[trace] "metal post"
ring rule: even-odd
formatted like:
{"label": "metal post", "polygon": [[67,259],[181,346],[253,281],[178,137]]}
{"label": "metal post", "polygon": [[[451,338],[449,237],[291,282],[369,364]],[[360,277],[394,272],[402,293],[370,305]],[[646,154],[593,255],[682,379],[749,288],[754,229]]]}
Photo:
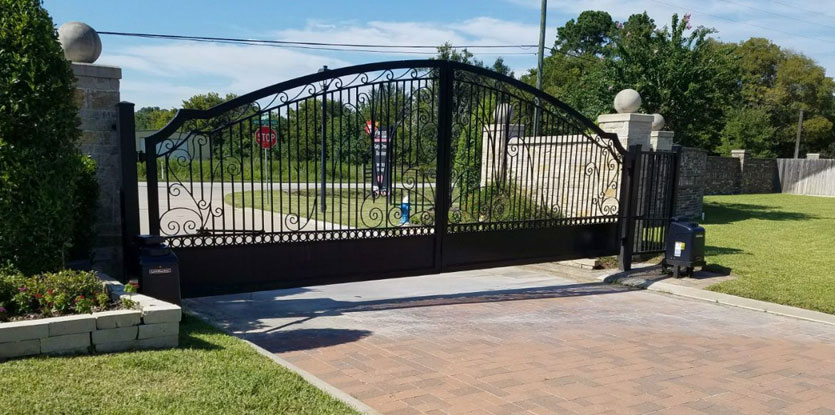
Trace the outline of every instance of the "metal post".
{"label": "metal post", "polygon": [[135,243],[134,239],[140,232],[140,225],[138,192],[137,171],[136,167],[137,159],[135,132],[134,104],[129,102],[121,102],[117,104],[118,118],[117,130],[119,135],[121,159],[120,205],[122,228],[123,277],[126,281],[129,276],[137,276],[138,268],[138,248]]}
{"label": "metal post", "polygon": [[667,219],[668,225],[672,218],[672,217],[677,215],[678,184],[681,164],[682,146],[680,145],[673,145],[672,150],[674,154],[673,169],[671,188],[671,205],[669,211],[670,212]]}
{"label": "metal post", "polygon": [[799,116],[797,130],[796,142],[794,154],[794,159],[798,159],[799,157],[800,144],[802,128],[803,118],[804,112],[802,108],[799,113]]}
{"label": "metal post", "polygon": [[[322,112],[321,129],[321,150],[320,154],[321,168],[321,175],[320,206],[322,213],[326,212],[326,166],[327,146],[326,137],[327,131],[326,114],[327,108],[326,97],[328,86],[327,81],[322,81],[322,104],[321,108]],[[326,65],[318,72],[322,73],[328,70]]]}
{"label": "metal post", "polygon": [[157,168],[157,147],[158,141],[152,136],[146,138],[145,144],[146,150],[146,179],[148,203],[149,234],[154,235],[160,235],[160,225],[159,202]]}
{"label": "metal post", "polygon": [[[544,63],[544,47],[546,27],[546,18],[547,0],[541,0],[541,5],[540,28],[538,48],[537,59],[537,67],[536,88],[541,91],[542,90]],[[541,112],[538,105],[535,107],[533,135],[539,135],[540,129],[540,124]],[[540,102],[536,98],[536,103]]]}
{"label": "metal post", "polygon": [[438,133],[437,155],[438,171],[436,176],[435,227],[435,265],[437,272],[443,272],[442,259],[442,246],[444,237],[447,231],[450,194],[450,177],[451,163],[450,159],[452,128],[452,116],[453,80],[454,72],[449,64],[445,62],[441,64],[439,72]]}
{"label": "metal post", "polygon": [[622,271],[627,271],[631,270],[636,220],[636,216],[635,212],[638,201],[638,189],[640,182],[641,160],[641,145],[634,145],[629,147],[628,152],[624,155],[622,168],[621,193],[621,204],[620,219],[621,223],[620,238],[620,252],[618,258],[619,269]]}

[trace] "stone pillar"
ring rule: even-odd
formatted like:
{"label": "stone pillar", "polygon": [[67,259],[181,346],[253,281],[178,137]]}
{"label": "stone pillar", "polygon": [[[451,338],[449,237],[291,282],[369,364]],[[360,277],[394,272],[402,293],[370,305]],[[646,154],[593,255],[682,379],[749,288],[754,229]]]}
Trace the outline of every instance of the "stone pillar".
{"label": "stone pillar", "polygon": [[744,164],[746,160],[750,158],[750,151],[748,150],[740,149],[736,149],[731,151],[731,157],[739,159],[740,166],[741,170],[744,170]]}
{"label": "stone pillar", "polygon": [[668,151],[672,150],[674,134],[674,132],[668,131],[652,131],[650,137],[650,146],[653,151]]}
{"label": "stone pillar", "polygon": [[120,144],[116,129],[118,116],[116,104],[120,101],[119,82],[121,75],[121,68],[83,63],[72,63],[72,69],[76,79],[75,99],[79,109],[79,116],[82,135],[80,150],[94,159],[97,166],[97,173],[100,189],[100,203],[96,225],[97,237],[94,249],[94,268],[119,278],[122,272],[121,259],[121,242],[120,183],[121,171]]}
{"label": "stone pillar", "polygon": [[627,149],[631,146],[636,145],[642,145],[642,150],[647,151],[651,149],[651,141],[650,139],[653,116],[648,114],[628,113],[621,113],[617,114],[608,114],[600,115],[597,119],[599,127],[605,132],[616,133],[623,147]]}
{"label": "stone pillar", "polygon": [[816,160],[820,159],[820,153],[807,153],[806,158],[810,160]]}

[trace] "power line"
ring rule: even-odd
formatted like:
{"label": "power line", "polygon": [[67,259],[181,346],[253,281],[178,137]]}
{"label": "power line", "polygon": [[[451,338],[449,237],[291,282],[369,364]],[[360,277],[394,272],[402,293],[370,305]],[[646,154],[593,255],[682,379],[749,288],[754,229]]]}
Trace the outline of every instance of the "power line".
{"label": "power line", "polygon": [[775,0],[770,0],[773,2],[795,10],[799,10],[819,16],[829,18],[835,18],[835,16],[829,15],[816,10],[815,11],[811,10],[792,4],[781,1]]}
{"label": "power line", "polygon": [[[100,35],[161,39],[208,42],[255,45],[264,45],[288,47],[304,47],[312,49],[331,50],[358,50],[355,48],[366,48],[361,51],[371,51],[370,48],[377,49],[403,48],[408,49],[437,49],[438,45],[397,45],[375,44],[338,43],[322,42],[254,39],[220,37],[194,36],[162,34],[98,31]],[[538,45],[464,45],[452,46],[453,49],[502,49],[515,48],[519,49],[534,48]],[[436,52],[418,52],[434,54]],[[392,53],[384,50],[378,52]]]}

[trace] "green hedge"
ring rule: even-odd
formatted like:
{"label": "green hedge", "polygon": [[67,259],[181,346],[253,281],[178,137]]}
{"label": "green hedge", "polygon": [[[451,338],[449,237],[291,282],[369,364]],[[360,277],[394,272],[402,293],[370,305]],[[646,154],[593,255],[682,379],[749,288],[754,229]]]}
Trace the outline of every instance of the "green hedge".
{"label": "green hedge", "polygon": [[27,274],[58,270],[69,260],[88,256],[93,237],[91,213],[95,208],[98,189],[94,182],[94,166],[79,152],[77,145],[80,135],[77,116],[78,110],[74,102],[74,77],[60,47],[53,22],[37,0],[0,0],[0,266],[11,266]]}

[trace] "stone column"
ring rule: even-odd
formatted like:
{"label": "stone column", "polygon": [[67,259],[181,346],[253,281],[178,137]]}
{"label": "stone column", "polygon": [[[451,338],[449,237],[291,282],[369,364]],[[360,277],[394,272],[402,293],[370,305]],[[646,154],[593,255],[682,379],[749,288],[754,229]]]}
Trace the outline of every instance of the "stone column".
{"label": "stone column", "polygon": [[120,100],[119,83],[121,76],[121,68],[81,63],[72,63],[72,69],[76,77],[76,102],[78,106],[82,132],[80,147],[81,151],[95,159],[100,190],[98,217],[96,225],[97,237],[94,249],[94,268],[119,278],[121,272],[121,217],[119,193],[121,172],[120,143],[115,127],[118,121],[117,104]]}
{"label": "stone column", "polygon": [[93,268],[120,278],[122,271],[120,188],[121,172],[120,142],[116,130],[118,119],[117,104],[120,100],[119,86],[121,75],[121,68],[93,64],[101,52],[101,42],[96,32],[84,23],[70,22],[59,27],[59,39],[67,59],[72,61],[71,66],[76,79],[75,101],[79,109],[79,117],[82,136],[79,147],[82,152],[92,157],[96,164],[100,192],[99,207],[97,215]]}
{"label": "stone column", "polygon": [[820,159],[820,153],[807,153],[806,158],[810,160],[816,160]]}
{"label": "stone column", "polygon": [[740,165],[740,169],[744,171],[744,164],[746,160],[750,158],[750,151],[748,150],[740,149],[736,149],[731,151],[731,157],[739,159]]}
{"label": "stone column", "polygon": [[613,103],[618,114],[608,114],[600,115],[597,120],[599,126],[603,131],[617,134],[622,145],[627,149],[631,146],[636,145],[641,145],[643,150],[647,151],[651,149],[650,140],[650,134],[652,130],[653,119],[652,115],[636,113],[641,104],[641,98],[637,91],[630,89],[625,89],[617,94]]}

